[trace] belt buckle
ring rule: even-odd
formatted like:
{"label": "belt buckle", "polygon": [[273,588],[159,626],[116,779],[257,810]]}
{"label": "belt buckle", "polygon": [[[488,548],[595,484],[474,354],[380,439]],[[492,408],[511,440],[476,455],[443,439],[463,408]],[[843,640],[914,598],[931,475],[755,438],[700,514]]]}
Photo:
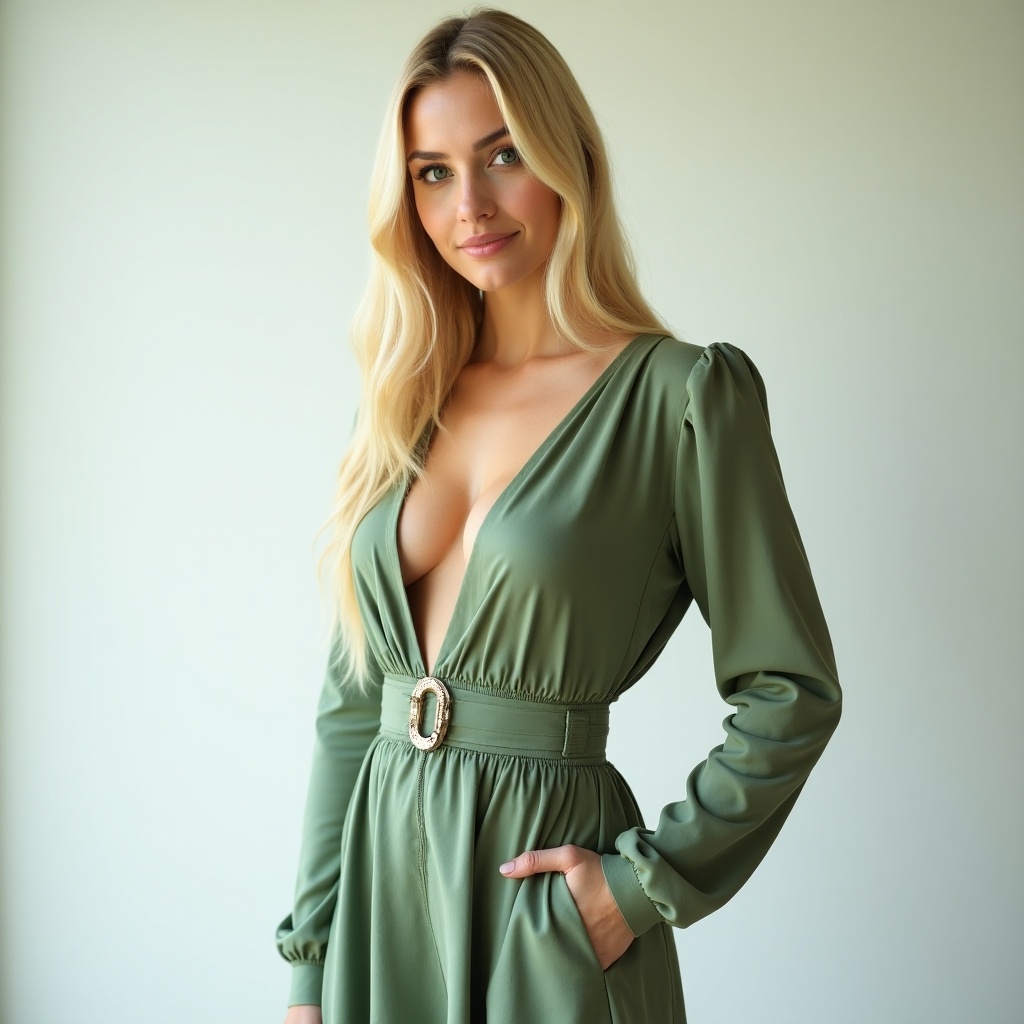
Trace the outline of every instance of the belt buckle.
{"label": "belt buckle", "polygon": [[[412,743],[418,748],[425,751],[433,751],[442,741],[449,723],[451,711],[451,695],[441,680],[430,676],[419,679],[410,697],[410,713],[409,736]],[[423,695],[428,691],[434,693],[437,699],[433,729],[429,736],[422,735],[420,728],[424,707]]]}

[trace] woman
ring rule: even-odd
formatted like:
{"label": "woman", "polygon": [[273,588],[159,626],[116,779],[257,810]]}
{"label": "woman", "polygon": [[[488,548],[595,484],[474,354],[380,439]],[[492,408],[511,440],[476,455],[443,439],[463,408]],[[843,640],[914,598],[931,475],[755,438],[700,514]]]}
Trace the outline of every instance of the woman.
{"label": "woman", "polygon": [[[565,63],[542,35],[510,14],[481,9],[438,25],[411,54],[392,98],[377,158],[370,218],[376,268],[353,332],[365,385],[354,437],[342,464],[330,547],[337,604],[333,647],[322,692],[293,912],[277,927],[277,949],[293,967],[287,1024],[471,1024],[683,1022],[685,1018],[673,933],[726,903],[765,855],[840,716],[840,694],[830,642],[772,444],[762,381],[750,359],[729,345],[691,346],[668,335],[639,293],[613,211],[608,166],[595,120]],[[656,829],[647,829],[626,781],[604,757],[609,705],[649,669],[693,599],[711,626],[718,688],[732,709],[725,742],[688,776],[684,799],[665,808]]]}

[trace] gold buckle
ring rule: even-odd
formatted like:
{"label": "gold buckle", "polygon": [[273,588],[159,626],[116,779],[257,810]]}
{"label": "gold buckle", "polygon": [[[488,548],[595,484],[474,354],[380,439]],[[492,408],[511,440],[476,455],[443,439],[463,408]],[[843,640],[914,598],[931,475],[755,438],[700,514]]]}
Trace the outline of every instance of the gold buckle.
{"label": "gold buckle", "polygon": [[[428,676],[419,679],[410,697],[410,715],[409,734],[411,742],[418,748],[425,751],[430,751],[436,748],[442,741],[449,723],[451,710],[451,695],[441,680]],[[428,691],[433,692],[437,700],[433,730],[429,736],[423,736],[420,730],[424,707],[423,695]]]}

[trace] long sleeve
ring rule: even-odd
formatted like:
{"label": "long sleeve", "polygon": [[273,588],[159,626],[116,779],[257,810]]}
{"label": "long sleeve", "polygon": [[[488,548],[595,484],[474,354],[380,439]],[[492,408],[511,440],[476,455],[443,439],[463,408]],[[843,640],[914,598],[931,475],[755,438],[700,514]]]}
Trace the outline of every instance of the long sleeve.
{"label": "long sleeve", "polygon": [[348,679],[344,659],[337,668],[331,666],[339,645],[336,637],[328,662],[317,709],[314,747],[303,822],[298,872],[292,911],[277,927],[275,940],[279,954],[293,965],[288,1005],[320,1003],[327,943],[339,887],[342,827],[357,775],[380,721],[381,680],[370,652],[370,667],[377,673],[365,695]]}
{"label": "long sleeve", "polygon": [[616,854],[603,854],[602,866],[614,898],[635,935],[662,921],[684,928],[724,905],[742,886],[768,851],[841,716],[841,694],[830,638],[786,491],[771,434],[764,385],[752,361],[737,348],[717,343],[707,348],[690,372],[675,458],[673,491],[676,551],[689,591],[711,629],[716,684],[725,702],[734,709],[725,722],[725,741],[687,776],[684,799],[664,806],[656,830],[635,827],[616,837]]}

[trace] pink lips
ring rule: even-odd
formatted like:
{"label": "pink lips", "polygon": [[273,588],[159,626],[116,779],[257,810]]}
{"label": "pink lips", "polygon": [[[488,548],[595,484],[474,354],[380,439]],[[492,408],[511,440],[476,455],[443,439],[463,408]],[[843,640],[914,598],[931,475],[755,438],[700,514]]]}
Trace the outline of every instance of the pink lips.
{"label": "pink lips", "polygon": [[487,257],[503,249],[515,236],[518,232],[513,232],[508,234],[490,233],[472,236],[465,241],[460,247],[466,253],[475,257]]}

